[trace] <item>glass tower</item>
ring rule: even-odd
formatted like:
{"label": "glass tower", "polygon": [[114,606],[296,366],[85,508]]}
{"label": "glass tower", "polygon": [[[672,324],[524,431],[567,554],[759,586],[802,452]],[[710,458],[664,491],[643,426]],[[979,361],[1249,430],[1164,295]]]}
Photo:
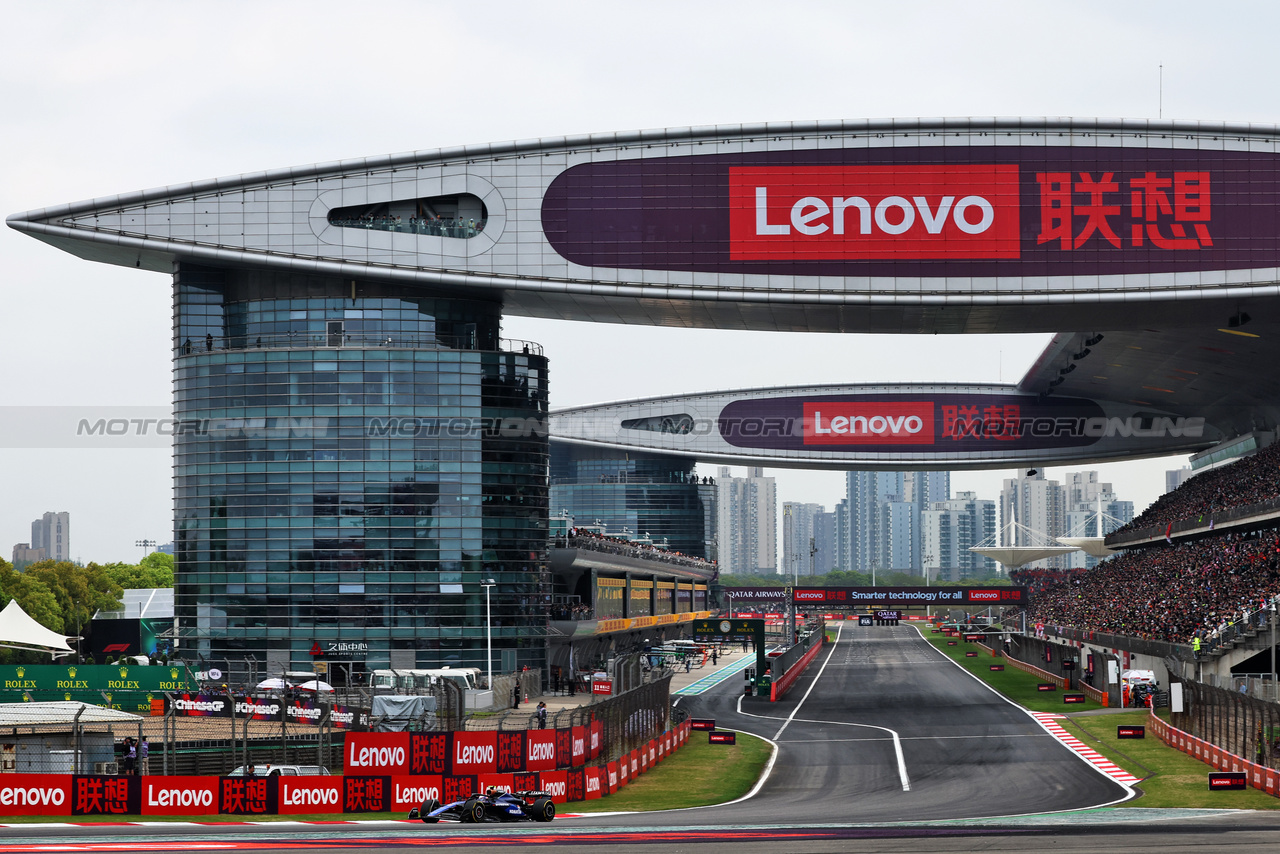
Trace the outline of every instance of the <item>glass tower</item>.
{"label": "glass tower", "polygon": [[[545,662],[547,503],[548,495],[547,362],[537,345],[500,340],[500,305],[376,282],[286,273],[182,265],[175,274],[175,488],[178,634],[183,651],[215,665],[251,658],[270,671],[308,668],[317,659],[352,668],[485,666],[486,630],[491,631],[496,670],[502,651],[515,649],[515,665],[541,669]],[[484,579],[494,579],[487,624]]]}

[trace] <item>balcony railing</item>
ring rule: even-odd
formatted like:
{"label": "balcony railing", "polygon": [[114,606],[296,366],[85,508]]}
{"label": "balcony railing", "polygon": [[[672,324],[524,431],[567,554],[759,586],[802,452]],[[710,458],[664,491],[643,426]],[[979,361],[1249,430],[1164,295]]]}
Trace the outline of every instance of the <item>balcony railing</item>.
{"label": "balcony railing", "polygon": [[[476,336],[456,336],[386,333],[310,332],[292,332],[259,335],[221,336],[206,335],[203,339],[186,339],[176,345],[175,356],[196,355],[207,352],[237,350],[272,349],[358,348],[484,350],[483,341]],[[497,351],[543,356],[543,347],[535,342],[504,338],[497,341]]]}

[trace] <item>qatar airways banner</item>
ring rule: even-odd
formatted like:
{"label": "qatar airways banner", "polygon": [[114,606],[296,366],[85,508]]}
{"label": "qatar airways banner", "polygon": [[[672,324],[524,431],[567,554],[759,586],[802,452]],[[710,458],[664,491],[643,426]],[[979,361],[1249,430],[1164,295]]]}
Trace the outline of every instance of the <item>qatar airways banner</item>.
{"label": "qatar airways banner", "polygon": [[557,176],[542,199],[542,225],[548,241],[566,260],[591,267],[818,276],[954,277],[1142,275],[1159,272],[1241,269],[1280,266],[1280,244],[1274,238],[1275,211],[1280,205],[1280,159],[1270,153],[1139,147],[914,145],[647,158],[576,165]]}
{"label": "qatar airways banner", "polygon": [[723,440],[734,447],[806,452],[851,450],[940,454],[975,452],[1041,450],[1091,446],[1103,441],[1144,441],[1156,444],[1205,436],[1205,418],[1144,411],[1107,412],[1099,403],[1086,399],[1022,395],[941,393],[892,395],[818,395],[811,397],[763,397],[731,402],[718,413],[717,428]]}

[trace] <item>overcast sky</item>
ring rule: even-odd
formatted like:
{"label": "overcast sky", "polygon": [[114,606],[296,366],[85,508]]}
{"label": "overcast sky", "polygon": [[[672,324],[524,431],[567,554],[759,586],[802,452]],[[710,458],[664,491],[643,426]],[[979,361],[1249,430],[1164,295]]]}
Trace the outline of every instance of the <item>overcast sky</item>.
{"label": "overcast sky", "polygon": [[[1276,4],[964,2],[687,2],[279,3],[256,0],[244,3],[9,3],[0,32],[0,213],[10,213],[109,194],[290,165],[469,143],[627,129],[782,120],[958,116],[1157,117],[1163,64],[1163,117],[1277,123],[1275,38],[1280,22]],[[550,357],[553,406],[771,384],[874,381],[1013,381],[1022,375],[1047,337],[910,337],[727,333],[562,323],[508,317],[506,335],[543,342]],[[168,405],[171,393],[169,277],[85,262],[6,228],[0,230],[0,406]],[[30,536],[30,521],[48,509],[71,511],[73,555],[83,560],[138,559],[137,539],[172,540],[170,455],[167,450],[38,449],[0,448],[0,555]],[[1098,467],[1141,510],[1163,490],[1163,471],[1185,463],[1179,458]],[[834,504],[843,494],[842,474],[777,471],[779,499]],[[994,498],[1007,471],[956,475],[952,486]]]}

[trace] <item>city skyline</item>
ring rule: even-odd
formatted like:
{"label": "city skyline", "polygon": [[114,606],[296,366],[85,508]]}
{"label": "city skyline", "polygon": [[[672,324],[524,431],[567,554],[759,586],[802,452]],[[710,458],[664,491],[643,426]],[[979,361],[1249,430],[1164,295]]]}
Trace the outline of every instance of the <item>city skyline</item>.
{"label": "city skyline", "polygon": [[[638,19],[626,9],[600,8],[587,24],[516,5],[483,23],[459,10],[406,8],[394,31],[349,19],[337,31],[328,23],[346,7],[317,2],[304,17],[279,8],[264,12],[251,33],[233,16],[197,7],[13,8],[4,35],[10,134],[4,134],[0,202],[5,214],[73,200],[281,166],[496,140],[722,122],[833,117],[1006,115],[1157,116],[1157,68],[1164,63],[1164,118],[1277,122],[1275,108],[1232,79],[1273,80],[1266,35],[1280,12],[1255,6],[1247,32],[1226,22],[1198,20],[1190,4],[1172,4],[1154,24],[1148,10],[1091,3],[1082,14],[1105,17],[1112,38],[1082,45],[1053,9],[991,3],[978,12],[939,4],[908,18],[896,10],[812,4],[809,14],[784,15],[764,35],[739,4],[680,7],[683,26],[673,29],[663,13]],[[1045,345],[1045,335],[891,336],[715,332],[510,318],[502,334],[545,343],[553,374],[552,406],[570,406],[645,395],[806,382],[842,382],[871,364],[882,381],[1017,381]],[[171,313],[169,276],[87,263],[6,229],[0,231],[0,255],[10,287],[3,292],[0,357],[8,366],[29,365],[38,352],[41,369],[7,371],[2,384],[10,421],[21,421],[26,407],[168,406],[172,400]],[[9,441],[0,450],[0,469],[24,488],[0,498],[0,543],[25,542],[30,519],[45,507],[65,508],[78,520],[72,558],[101,561],[137,559],[137,539],[173,539],[171,449],[46,448]],[[470,68],[468,86],[435,87],[431,110],[406,109],[397,87],[369,87],[361,75],[338,75],[319,88],[297,70],[339,54],[353,67],[380,64],[389,53],[412,56],[423,33],[458,56],[485,55],[493,60]],[[1140,510],[1162,492],[1164,471],[1185,464],[1185,456],[1097,467]],[[786,498],[833,507],[845,488],[840,473],[769,470]],[[936,80],[923,66],[851,93],[844,81],[877,77],[900,61],[903,42],[944,57],[949,74]],[[508,86],[527,73],[531,42],[567,63],[566,87]],[[177,34],[198,55],[218,55],[228,44],[246,61],[218,67],[175,63],[155,46]],[[777,62],[800,61],[813,70],[805,85],[756,73],[764,39]],[[957,473],[952,488],[991,496],[1011,471]],[[1071,75],[1042,58],[1055,52],[1075,57]],[[597,35],[620,29],[636,34],[626,46]],[[651,62],[652,43],[679,62]],[[32,72],[49,66],[69,70],[56,75]],[[639,64],[649,69],[644,76],[623,70]],[[1114,43],[1133,47],[1117,56]]]}

